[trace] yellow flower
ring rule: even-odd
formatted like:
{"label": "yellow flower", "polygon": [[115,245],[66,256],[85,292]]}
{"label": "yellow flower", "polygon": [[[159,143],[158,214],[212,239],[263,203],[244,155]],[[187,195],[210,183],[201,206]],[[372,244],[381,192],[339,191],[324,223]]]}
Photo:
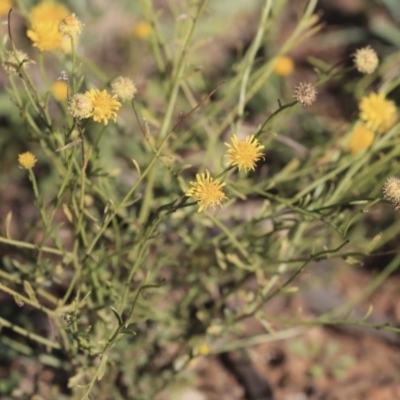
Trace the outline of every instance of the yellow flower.
{"label": "yellow flower", "polygon": [[261,151],[264,147],[258,140],[254,138],[254,135],[248,137],[243,141],[239,142],[237,136],[235,135],[231,138],[232,144],[226,143],[225,144],[228,148],[226,156],[230,157],[230,165],[236,165],[239,170],[243,170],[247,172],[255,169],[256,162],[264,158]]}
{"label": "yellow flower", "polygon": [[211,178],[208,170],[206,170],[206,173],[196,174],[196,181],[189,182],[192,187],[185,192],[185,196],[192,197],[196,198],[199,206],[198,213],[210,207],[214,208],[217,206],[221,206],[221,201],[226,198],[224,192],[220,189],[226,184],[221,182],[217,179]]}
{"label": "yellow flower", "polygon": [[33,7],[29,15],[30,22],[33,24],[40,22],[57,22],[57,27],[61,20],[69,15],[69,11],[67,7],[60,3],[55,2],[51,0],[45,0]]}
{"label": "yellow flower", "polygon": [[12,7],[12,1],[10,0],[0,0],[0,15],[4,15],[8,14],[9,11]]}
{"label": "yellow flower", "polygon": [[352,133],[352,137],[349,146],[350,151],[354,154],[364,150],[370,147],[374,140],[374,133],[363,124],[357,124],[353,129]]}
{"label": "yellow flower", "polygon": [[400,209],[400,179],[396,177],[392,176],[387,179],[383,187],[384,196],[391,201],[397,211]]}
{"label": "yellow flower", "polygon": [[118,77],[111,82],[112,93],[116,95],[123,101],[125,101],[132,100],[137,90],[132,80],[128,78],[124,77]]}
{"label": "yellow flower", "polygon": [[359,104],[360,117],[368,128],[379,133],[383,133],[389,130],[396,122],[398,117],[395,103],[390,100],[386,100],[384,95],[381,93],[371,93],[371,94],[362,98]]}
{"label": "yellow flower", "polygon": [[209,345],[208,344],[203,342],[203,343],[198,344],[193,350],[193,353],[196,355],[202,356],[206,356],[210,354],[211,350]]}
{"label": "yellow flower", "polygon": [[34,155],[33,154],[29,152],[24,152],[26,153],[19,154],[18,159],[19,164],[21,168],[27,169],[31,169],[35,164],[36,163],[36,159]]}
{"label": "yellow flower", "polygon": [[22,51],[16,49],[14,53],[14,51],[7,51],[5,54],[5,59],[3,63],[3,66],[6,72],[11,73],[17,73],[19,72],[21,68],[25,68],[28,64],[34,63],[34,61],[30,60],[27,55],[27,54]]}
{"label": "yellow flower", "polygon": [[110,95],[106,90],[100,91],[96,89],[91,89],[85,93],[85,96],[91,100],[93,105],[93,113],[92,117],[94,121],[99,122],[103,121],[103,125],[107,125],[110,118],[116,121],[117,113],[116,113],[121,106],[120,102],[116,100],[117,95]]}
{"label": "yellow flower", "polygon": [[68,96],[68,86],[66,81],[58,80],[53,84],[51,88],[51,92],[56,101],[61,102],[66,100]]}
{"label": "yellow flower", "polygon": [[79,19],[77,18],[75,14],[71,14],[63,19],[59,24],[58,26],[58,30],[62,35],[70,37],[75,38],[81,33],[83,25]]}
{"label": "yellow flower", "polygon": [[286,56],[279,56],[275,61],[273,69],[275,74],[279,76],[284,77],[291,75],[294,69],[294,65],[293,61],[290,57]]}
{"label": "yellow flower", "polygon": [[137,23],[133,29],[133,34],[140,39],[147,39],[151,34],[152,30],[151,26],[148,22],[144,21],[140,21],[142,22]]}
{"label": "yellow flower", "polygon": [[68,107],[68,112],[75,118],[82,119],[91,117],[93,114],[93,104],[92,100],[82,93],[77,93],[79,94],[74,95],[70,101]]}
{"label": "yellow flower", "polygon": [[62,4],[51,2],[53,1],[44,1],[33,8],[29,16],[31,28],[27,32],[27,36],[33,41],[33,46],[42,51],[50,51],[55,50],[61,47],[62,39],[62,35],[58,30],[58,26],[61,20],[69,14],[67,7]]}

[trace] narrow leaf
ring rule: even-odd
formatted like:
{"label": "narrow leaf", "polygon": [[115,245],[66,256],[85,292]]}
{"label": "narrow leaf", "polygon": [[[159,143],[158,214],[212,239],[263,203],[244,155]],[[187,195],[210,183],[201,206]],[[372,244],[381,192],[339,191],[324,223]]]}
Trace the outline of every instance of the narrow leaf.
{"label": "narrow leaf", "polygon": [[113,313],[117,319],[118,321],[119,326],[122,326],[123,325],[123,321],[122,318],[114,307],[110,306],[110,308]]}
{"label": "narrow leaf", "polygon": [[371,253],[375,248],[378,243],[382,237],[382,233],[380,233],[376,235],[369,244],[367,249],[367,253]]}
{"label": "narrow leaf", "polygon": [[81,143],[82,141],[81,139],[77,139],[55,150],[57,152],[63,151],[67,149],[71,148]]}
{"label": "narrow leaf", "polygon": [[10,239],[10,226],[12,218],[12,211],[11,211],[7,213],[5,220],[5,234],[7,239]]}
{"label": "narrow leaf", "polygon": [[129,329],[123,328],[119,330],[119,333],[124,334],[132,335],[136,335],[138,334],[134,331]]}
{"label": "narrow leaf", "polygon": [[104,375],[108,358],[108,355],[103,355],[101,359],[101,360],[98,372],[97,380],[100,381]]}
{"label": "narrow leaf", "polygon": [[24,280],[23,283],[24,289],[28,296],[30,300],[36,303],[38,303],[35,293],[31,285],[28,281]]}
{"label": "narrow leaf", "polygon": [[25,306],[24,305],[24,303],[22,299],[19,295],[18,296],[17,294],[13,296],[16,303],[19,307]]}
{"label": "narrow leaf", "polygon": [[139,165],[135,159],[132,159],[132,163],[133,163],[138,173],[139,177],[141,176],[141,170]]}
{"label": "narrow leaf", "polygon": [[62,204],[62,208],[65,215],[70,223],[73,223],[73,216],[67,204]]}

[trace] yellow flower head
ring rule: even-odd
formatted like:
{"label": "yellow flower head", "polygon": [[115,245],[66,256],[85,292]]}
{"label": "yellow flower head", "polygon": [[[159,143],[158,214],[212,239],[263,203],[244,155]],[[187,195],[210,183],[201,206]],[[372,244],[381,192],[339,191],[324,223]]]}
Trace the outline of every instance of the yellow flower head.
{"label": "yellow flower head", "polygon": [[226,143],[225,144],[228,148],[226,156],[230,157],[229,165],[237,165],[239,170],[244,170],[246,173],[250,170],[254,170],[256,164],[260,159],[264,159],[261,151],[264,147],[258,140],[254,138],[254,135],[248,137],[243,141],[239,142],[237,136],[235,135],[231,138],[232,144]]}
{"label": "yellow flower head", "polygon": [[111,84],[112,92],[113,94],[118,96],[121,101],[128,101],[133,99],[135,94],[137,90],[132,80],[128,78],[124,77],[118,77],[112,81]]}
{"label": "yellow flower head", "polygon": [[9,11],[12,7],[12,1],[10,0],[0,0],[0,15],[4,15],[8,14]]}
{"label": "yellow flower head", "polygon": [[210,354],[211,350],[209,345],[208,344],[203,342],[203,343],[198,344],[193,350],[193,353],[196,355],[202,356],[206,356]]}
{"label": "yellow flower head", "polygon": [[42,51],[50,51],[55,50],[61,47],[62,39],[62,35],[58,30],[58,26],[61,20],[69,14],[67,7],[61,4],[50,1],[44,1],[33,8],[29,16],[31,28],[27,32],[27,36],[33,41],[33,46]]}
{"label": "yellow flower head", "polygon": [[217,179],[211,178],[208,170],[206,170],[206,173],[196,174],[196,181],[191,181],[190,184],[192,187],[185,192],[185,196],[194,197],[197,201],[199,206],[198,213],[210,207],[214,208],[217,206],[221,206],[221,201],[226,198],[224,192],[220,189],[226,184],[221,182]]}
{"label": "yellow flower head", "polygon": [[137,23],[133,29],[133,31],[134,35],[140,39],[147,39],[151,34],[152,30],[151,26],[148,22],[144,21],[140,21],[142,22]]}
{"label": "yellow flower head", "polygon": [[398,118],[396,106],[394,102],[390,100],[386,100],[384,95],[381,93],[371,93],[371,94],[362,98],[359,104],[360,117],[364,122],[368,129],[381,133],[388,131],[396,122]]}
{"label": "yellow flower head", "polygon": [[356,125],[353,129],[352,133],[352,137],[349,146],[350,151],[355,154],[364,150],[370,147],[374,140],[374,133],[363,124],[362,123]]}
{"label": "yellow flower head", "polygon": [[68,96],[68,86],[66,81],[63,81],[59,80],[55,82],[54,82],[52,86],[51,87],[51,92],[53,96],[56,101],[61,102],[66,100]]}
{"label": "yellow flower head", "polygon": [[99,122],[103,122],[104,125],[107,125],[110,118],[116,121],[117,112],[121,106],[120,102],[116,100],[117,95],[110,95],[106,90],[100,91],[96,89],[91,89],[85,93],[85,96],[91,100],[93,105],[93,113],[92,117],[94,121]]}
{"label": "yellow flower head", "polygon": [[369,46],[359,49],[358,49],[354,55],[354,63],[358,71],[365,74],[370,74],[374,72],[379,64],[379,60],[377,55],[375,51]]}
{"label": "yellow flower head", "polygon": [[391,201],[397,211],[400,209],[400,179],[393,176],[387,179],[383,187],[384,196]]}
{"label": "yellow flower head", "polygon": [[58,23],[69,14],[68,8],[64,5],[60,3],[55,2],[51,0],[45,0],[33,7],[29,15],[31,23],[39,22],[44,20],[51,21],[57,21]]}
{"label": "yellow flower head", "polygon": [[316,101],[318,92],[317,90],[312,84],[308,83],[301,82],[295,89],[294,96],[299,103],[303,106],[310,106]]}
{"label": "yellow flower head", "polygon": [[79,19],[77,18],[75,14],[71,14],[63,19],[59,24],[58,27],[58,31],[63,35],[69,37],[76,38],[81,33],[83,25]]}
{"label": "yellow flower head", "polygon": [[11,73],[17,73],[19,72],[21,68],[25,68],[28,64],[34,63],[34,61],[30,60],[26,53],[23,52],[18,50],[14,50],[16,51],[7,51],[5,55],[5,59],[3,63],[3,66],[6,72]]}
{"label": "yellow flower head", "polygon": [[68,112],[75,118],[82,119],[91,117],[93,114],[93,102],[89,97],[81,93],[77,93],[79,94],[74,95],[70,101],[68,107]]}
{"label": "yellow flower head", "polygon": [[24,152],[26,153],[19,154],[18,159],[19,164],[21,168],[26,169],[30,169],[35,165],[36,161],[36,159],[34,155],[30,152]]}
{"label": "yellow flower head", "polygon": [[294,65],[293,61],[290,57],[286,56],[279,56],[275,61],[273,69],[275,74],[282,77],[286,77],[292,74],[292,73],[294,69]]}

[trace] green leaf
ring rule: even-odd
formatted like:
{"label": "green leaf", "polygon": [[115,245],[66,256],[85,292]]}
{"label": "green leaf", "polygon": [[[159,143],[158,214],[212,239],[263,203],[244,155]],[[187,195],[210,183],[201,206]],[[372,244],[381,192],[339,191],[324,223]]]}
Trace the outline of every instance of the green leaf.
{"label": "green leaf", "polygon": [[107,353],[106,355],[103,355],[101,359],[100,366],[99,365],[97,380],[100,381],[104,375],[108,358],[108,357]]}
{"label": "green leaf", "polygon": [[141,170],[139,165],[137,161],[134,159],[132,159],[132,162],[136,169],[139,177],[140,179],[141,174]]}
{"label": "green leaf", "polygon": [[350,256],[349,256],[345,258],[345,260],[348,264],[353,265],[359,265],[359,266],[363,265],[363,262],[360,260],[354,257]]}
{"label": "green leaf", "polygon": [[371,253],[375,248],[379,241],[380,241],[382,237],[382,233],[380,233],[376,235],[369,244],[367,250],[368,253]]}
{"label": "green leaf", "polygon": [[114,307],[110,306],[110,308],[113,313],[117,319],[118,321],[119,326],[122,326],[123,325],[123,321],[122,318]]}
{"label": "green leaf", "polygon": [[138,334],[134,331],[129,329],[123,328],[118,332],[122,334],[132,335],[136,335]]}
{"label": "green leaf", "polygon": [[24,289],[28,296],[30,300],[36,303],[38,303],[38,301],[36,297],[35,293],[32,287],[28,281],[24,280],[23,283]]}
{"label": "green leaf", "polygon": [[7,239],[9,239],[11,238],[10,233],[10,226],[12,218],[12,211],[9,211],[6,216],[5,221],[5,234]]}

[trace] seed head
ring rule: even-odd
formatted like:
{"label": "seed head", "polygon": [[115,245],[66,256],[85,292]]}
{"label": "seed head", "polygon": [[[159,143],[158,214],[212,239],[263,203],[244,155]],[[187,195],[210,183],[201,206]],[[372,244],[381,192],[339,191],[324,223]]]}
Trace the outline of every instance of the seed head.
{"label": "seed head", "polygon": [[111,86],[112,92],[113,94],[118,96],[121,101],[128,101],[133,99],[135,94],[137,90],[132,80],[126,77],[121,76],[116,78],[111,82]]}
{"label": "seed head", "polygon": [[70,37],[75,38],[80,35],[83,25],[81,21],[77,18],[75,14],[71,14],[63,19],[59,24],[58,26],[58,30],[62,35]]}
{"label": "seed head", "polygon": [[396,177],[393,176],[388,178],[384,184],[383,189],[384,197],[391,201],[394,206],[396,210],[400,210],[400,179]]}
{"label": "seed head", "polygon": [[294,96],[299,103],[304,106],[309,106],[313,104],[316,100],[318,92],[316,88],[311,84],[302,82],[295,89]]}
{"label": "seed head", "polygon": [[81,119],[87,118],[93,116],[93,104],[92,100],[85,95],[80,93],[74,95],[69,103],[68,110],[71,115],[76,118]]}
{"label": "seed head", "polygon": [[32,60],[31,61],[25,52],[19,50],[15,50],[15,52],[13,51],[7,51],[5,55],[5,59],[3,63],[3,66],[6,72],[10,73],[15,74],[19,72],[21,68],[26,68],[27,64],[32,64],[36,63]]}
{"label": "seed head", "polygon": [[362,48],[357,50],[354,55],[354,63],[358,71],[364,74],[370,74],[374,72],[379,64],[379,60],[377,55],[375,51],[369,46]]}

